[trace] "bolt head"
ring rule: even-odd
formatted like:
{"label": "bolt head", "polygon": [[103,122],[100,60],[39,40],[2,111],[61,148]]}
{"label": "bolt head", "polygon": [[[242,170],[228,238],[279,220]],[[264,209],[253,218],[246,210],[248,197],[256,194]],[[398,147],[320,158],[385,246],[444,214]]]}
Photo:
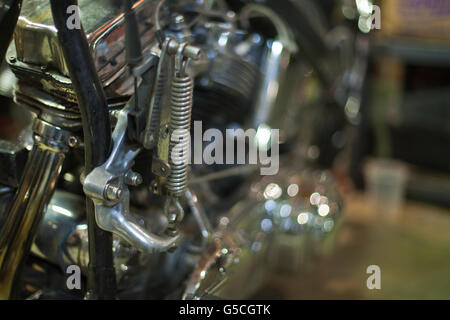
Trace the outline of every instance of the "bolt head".
{"label": "bolt head", "polygon": [[71,136],[68,141],[68,145],[73,148],[74,146],[75,148],[78,144],[78,138],[74,136]]}
{"label": "bolt head", "polygon": [[183,15],[175,15],[173,18],[173,23],[178,24],[184,23],[185,20]]}
{"label": "bolt head", "polygon": [[133,186],[138,186],[143,183],[143,179],[142,175],[136,172],[130,171],[125,175],[125,180],[126,184]]}
{"label": "bolt head", "polygon": [[107,185],[105,189],[105,196],[108,200],[113,201],[118,201],[122,198],[123,194],[123,190],[121,186],[115,183],[111,183]]}
{"label": "bolt head", "polygon": [[143,182],[143,178],[141,174],[137,173],[136,174],[136,175],[134,179],[135,183],[136,186],[142,184]]}

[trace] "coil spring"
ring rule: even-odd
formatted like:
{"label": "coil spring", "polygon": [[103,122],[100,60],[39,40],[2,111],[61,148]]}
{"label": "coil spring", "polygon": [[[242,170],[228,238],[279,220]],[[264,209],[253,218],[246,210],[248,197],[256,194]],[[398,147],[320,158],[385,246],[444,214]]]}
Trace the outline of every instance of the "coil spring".
{"label": "coil spring", "polygon": [[[169,163],[171,168],[171,172],[168,178],[167,183],[169,195],[177,197],[181,196],[185,191],[187,186],[188,162],[190,143],[190,131],[191,117],[193,102],[193,81],[191,77],[187,75],[183,76],[175,75],[172,81],[171,96],[170,123],[169,127],[171,135],[169,147]],[[173,153],[174,149],[178,154],[177,161],[175,161]]]}

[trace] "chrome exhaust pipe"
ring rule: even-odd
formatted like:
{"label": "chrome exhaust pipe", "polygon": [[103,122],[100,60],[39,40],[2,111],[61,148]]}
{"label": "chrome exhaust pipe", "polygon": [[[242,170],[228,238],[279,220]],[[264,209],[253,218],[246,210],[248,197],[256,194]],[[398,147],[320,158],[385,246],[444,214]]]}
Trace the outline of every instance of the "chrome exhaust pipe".
{"label": "chrome exhaust pipe", "polygon": [[19,188],[16,194],[5,223],[0,234],[0,299],[15,298],[18,279],[34,238],[45,208],[53,194],[65,157],[74,138],[71,133],[44,121],[36,119],[33,126],[34,136],[34,145],[29,155]]}

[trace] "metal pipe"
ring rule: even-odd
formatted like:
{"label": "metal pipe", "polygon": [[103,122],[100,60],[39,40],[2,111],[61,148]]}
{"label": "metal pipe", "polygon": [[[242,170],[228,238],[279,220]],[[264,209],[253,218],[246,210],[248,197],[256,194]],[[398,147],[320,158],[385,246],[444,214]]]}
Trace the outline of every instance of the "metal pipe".
{"label": "metal pipe", "polygon": [[34,125],[34,146],[29,155],[20,184],[5,223],[0,233],[0,299],[17,298],[18,280],[38,227],[45,207],[48,203],[54,191],[57,180],[61,171],[65,155],[69,148],[68,144],[71,134],[64,130],[36,118]]}
{"label": "metal pipe", "polygon": [[[85,148],[85,166],[86,174],[98,166],[104,163],[108,157],[111,149],[111,128],[106,100],[101,82],[98,77],[90,52],[85,33],[82,28],[78,29],[68,29],[66,23],[68,16],[66,9],[70,6],[78,5],[76,0],[50,0],[54,23],[58,31],[58,36],[69,72],[73,87],[76,93],[82,119]],[[89,297],[100,299],[115,299],[116,281],[113,263],[112,242],[112,233],[101,230],[96,223],[94,205],[89,198],[86,202],[87,219],[89,228],[89,240],[90,262],[88,280]]]}
{"label": "metal pipe", "polygon": [[161,7],[165,4],[166,0],[159,0],[159,1],[155,9],[154,14],[155,31],[157,39],[161,48],[163,44],[165,37],[164,32],[161,26],[160,21]]}
{"label": "metal pipe", "polygon": [[256,110],[253,119],[252,124],[256,129],[262,124],[275,125],[270,121],[285,114],[284,112],[280,112],[279,107],[284,107],[278,105],[280,96],[279,96],[281,88],[285,85],[286,75],[291,58],[291,53],[287,49],[282,42],[274,40],[275,41],[270,40],[266,46],[266,53],[263,62],[264,67],[262,71],[264,75],[261,82],[255,104]]}
{"label": "metal pipe", "polygon": [[200,204],[197,196],[194,191],[188,188],[185,192],[184,196],[193,215],[200,229],[202,237],[202,249],[206,248],[212,236],[214,231],[206,214],[203,207]]}

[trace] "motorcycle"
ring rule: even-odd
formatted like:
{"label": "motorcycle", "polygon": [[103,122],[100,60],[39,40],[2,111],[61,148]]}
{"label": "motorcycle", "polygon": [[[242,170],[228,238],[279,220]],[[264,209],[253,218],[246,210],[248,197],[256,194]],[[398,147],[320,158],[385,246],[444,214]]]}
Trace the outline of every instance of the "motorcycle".
{"label": "motorcycle", "polygon": [[[0,299],[191,299],[248,298],[257,291],[269,270],[296,270],[319,253],[322,241],[335,230],[342,207],[342,202],[327,167],[340,148],[327,143],[345,120],[342,109],[349,95],[355,35],[343,20],[335,17],[336,1],[162,0],[2,0],[0,10],[0,57],[7,60],[6,70],[14,74],[15,85],[11,92],[15,108],[21,108],[31,119],[14,143],[0,142]],[[79,270],[80,278],[72,283],[73,277]]]}

